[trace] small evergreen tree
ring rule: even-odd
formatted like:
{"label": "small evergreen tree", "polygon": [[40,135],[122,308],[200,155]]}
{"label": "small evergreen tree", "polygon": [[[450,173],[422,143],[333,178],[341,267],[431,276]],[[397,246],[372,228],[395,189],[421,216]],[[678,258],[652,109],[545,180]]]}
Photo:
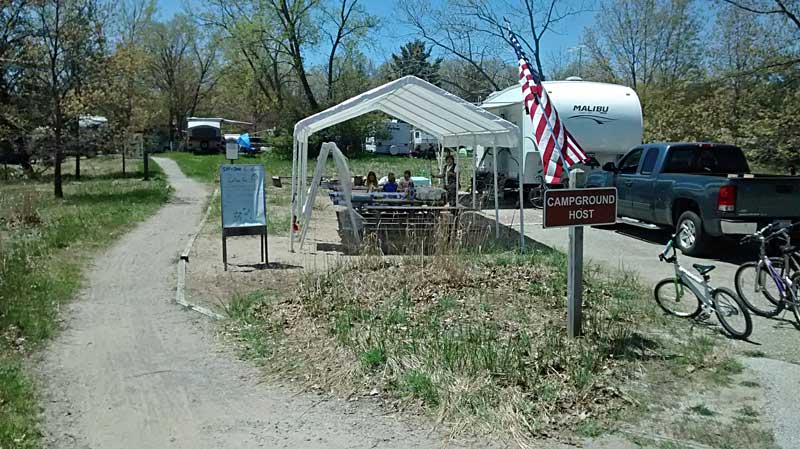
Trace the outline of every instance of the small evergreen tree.
{"label": "small evergreen tree", "polygon": [[442,58],[437,58],[432,62],[429,61],[431,57],[431,49],[426,49],[425,43],[419,39],[406,44],[402,47],[399,55],[392,53],[391,68],[391,74],[397,78],[409,75],[415,76],[438,86],[440,85],[440,77],[439,70],[442,62]]}

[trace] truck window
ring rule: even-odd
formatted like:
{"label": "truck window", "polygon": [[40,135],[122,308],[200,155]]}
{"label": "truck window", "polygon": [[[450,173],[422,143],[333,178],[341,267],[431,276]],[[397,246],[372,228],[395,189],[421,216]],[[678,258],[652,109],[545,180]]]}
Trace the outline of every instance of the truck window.
{"label": "truck window", "polygon": [[635,174],[637,170],[642,156],[643,151],[641,148],[635,150],[630,153],[620,162],[619,169],[619,173],[624,174]]}
{"label": "truck window", "polygon": [[650,148],[645,155],[640,172],[643,175],[647,174],[651,174],[655,166],[656,161],[658,156],[658,149],[654,148]]}
{"label": "truck window", "polygon": [[743,153],[738,147],[728,146],[720,146],[708,147],[693,145],[671,148],[663,171],[671,173],[717,173],[721,174],[734,173],[749,173],[749,167]]}

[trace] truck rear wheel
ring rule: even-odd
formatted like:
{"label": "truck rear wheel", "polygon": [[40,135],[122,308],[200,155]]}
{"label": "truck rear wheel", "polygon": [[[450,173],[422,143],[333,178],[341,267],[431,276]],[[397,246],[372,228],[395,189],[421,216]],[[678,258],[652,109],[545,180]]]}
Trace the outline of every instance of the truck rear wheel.
{"label": "truck rear wheel", "polygon": [[702,254],[706,248],[707,242],[709,238],[703,230],[702,220],[698,214],[692,211],[687,211],[680,215],[676,224],[677,242],[677,246],[681,249],[684,254],[691,256],[698,256]]}

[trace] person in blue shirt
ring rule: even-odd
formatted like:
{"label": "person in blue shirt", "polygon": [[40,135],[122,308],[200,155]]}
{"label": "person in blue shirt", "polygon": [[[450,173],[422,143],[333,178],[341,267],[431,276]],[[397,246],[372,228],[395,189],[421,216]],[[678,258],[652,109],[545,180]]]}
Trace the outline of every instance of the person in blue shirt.
{"label": "person in blue shirt", "polygon": [[390,172],[389,174],[388,172],[388,181],[383,186],[383,191],[386,192],[397,192],[398,186],[396,182],[394,173]]}

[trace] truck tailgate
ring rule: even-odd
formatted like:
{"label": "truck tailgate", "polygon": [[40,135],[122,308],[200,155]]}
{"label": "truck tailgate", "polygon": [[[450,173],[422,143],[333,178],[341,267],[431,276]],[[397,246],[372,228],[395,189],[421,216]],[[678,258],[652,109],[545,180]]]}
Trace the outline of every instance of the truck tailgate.
{"label": "truck tailgate", "polygon": [[729,181],[736,186],[736,215],[743,217],[751,216],[756,217],[785,218],[800,218],[800,177],[757,176],[752,178],[730,178]]}

